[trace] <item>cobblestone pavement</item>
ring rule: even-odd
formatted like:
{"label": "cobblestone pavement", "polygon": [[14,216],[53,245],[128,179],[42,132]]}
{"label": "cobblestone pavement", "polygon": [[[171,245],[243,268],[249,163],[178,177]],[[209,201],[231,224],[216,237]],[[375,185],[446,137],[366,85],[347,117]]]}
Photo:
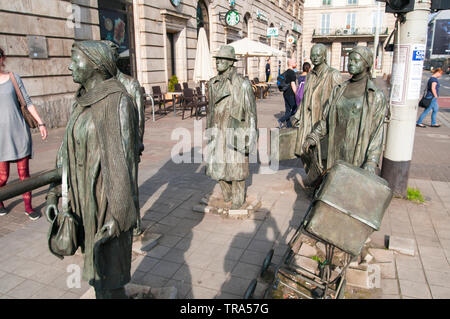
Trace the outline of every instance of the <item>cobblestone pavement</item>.
{"label": "cobblestone pavement", "polygon": [[[194,118],[182,120],[180,111],[175,118],[172,113],[162,116],[157,115],[157,121],[153,123],[150,112],[146,123],[145,149],[140,166],[139,177],[141,213],[144,227],[150,232],[162,234],[157,246],[144,255],[133,254],[132,281],[154,287],[177,286],[179,298],[241,298],[252,279],[257,277],[266,254],[271,248],[275,249],[273,262],[278,263],[308,207],[309,201],[303,191],[301,177],[304,172],[297,160],[284,162],[274,174],[269,174],[259,165],[251,165],[252,175],[248,182],[248,194],[262,196],[262,210],[268,214],[265,218],[259,215],[247,220],[226,219],[216,215],[201,214],[191,210],[206,193],[210,193],[218,185],[204,174],[204,167],[200,162],[176,164],[171,160],[172,149],[179,141],[179,134],[183,128],[194,138]],[[450,209],[449,158],[450,127],[444,125],[440,128],[417,129],[413,159],[410,175],[410,185],[419,188],[427,200],[425,204],[418,205],[404,200],[394,199],[385,216],[380,230],[371,236],[373,244],[384,245],[384,235],[393,235],[415,239],[416,256],[395,255],[394,263],[382,268],[381,298],[450,298]],[[25,215],[21,196],[5,202],[10,214],[0,218],[0,298],[80,298],[90,287],[84,282],[76,286],[77,266],[82,266],[83,261],[81,253],[59,260],[48,252],[46,238],[49,224],[44,217],[32,222]],[[41,141],[37,135],[33,135],[35,154],[30,166],[33,174],[52,168],[64,129],[51,130],[48,141]],[[284,106],[281,95],[275,94],[268,98],[257,102],[259,128],[275,127],[277,118],[283,114]],[[43,210],[47,186],[33,192],[33,203],[37,209]],[[255,296],[261,296],[266,286],[258,284]],[[199,147],[188,149],[194,158],[199,155]],[[448,113],[441,112],[440,117],[450,121]],[[18,178],[13,166],[11,180]],[[264,163],[264,153],[259,157]],[[204,128],[205,118],[200,121]],[[175,155],[180,149],[174,148]],[[262,133],[260,140],[266,139]]]}

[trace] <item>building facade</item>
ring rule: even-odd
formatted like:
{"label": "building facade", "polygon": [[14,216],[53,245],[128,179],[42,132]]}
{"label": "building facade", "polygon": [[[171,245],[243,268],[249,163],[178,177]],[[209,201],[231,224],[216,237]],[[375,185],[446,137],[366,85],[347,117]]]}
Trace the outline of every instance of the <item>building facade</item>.
{"label": "building facade", "polygon": [[[119,45],[120,60],[119,64],[122,71],[137,78],[149,94],[153,85],[159,85],[166,91],[171,75],[176,75],[180,82],[193,83],[198,31],[201,26],[205,28],[211,52],[216,51],[223,45],[246,37],[272,46],[286,53],[283,57],[271,58],[272,74],[285,70],[287,58],[292,57],[301,61],[303,22],[303,0],[117,0],[0,0],[0,47],[4,48],[7,54],[6,69],[20,74],[29,93],[49,127],[65,126],[73,101],[73,95],[78,85],[72,82],[71,73],[68,69],[73,41],[109,39]],[[246,58],[239,61],[237,65],[240,72],[245,73],[251,78],[257,77],[264,79],[265,58]],[[234,15],[230,25],[226,23],[226,14],[232,9],[238,13],[239,19]],[[276,31],[276,37],[267,37],[269,27]]]}
{"label": "building facade", "polygon": [[[376,26],[379,25],[379,44],[377,50],[376,69],[377,75],[390,75],[392,67],[393,52],[385,52],[383,49],[384,45],[395,26],[395,18],[393,14],[389,13],[385,13],[385,3],[374,0],[305,0],[304,11],[303,58],[310,63],[310,48],[316,43],[322,43],[327,46],[328,60],[329,65],[343,72],[348,72],[348,54],[352,48],[358,45],[367,46],[373,48],[374,46]],[[378,5],[381,7],[378,11]]]}
{"label": "building facade", "polygon": [[[280,60],[284,69],[288,57],[300,58],[301,35],[302,31],[303,0],[248,0],[244,1],[216,0],[184,0],[176,7],[171,0],[140,0],[135,7],[136,26],[137,44],[141,49],[137,54],[138,68],[141,72],[138,76],[141,83],[150,87],[152,84],[165,85],[173,74],[176,74],[180,82],[188,82],[192,80],[194,70],[198,28],[202,26],[206,29],[209,42],[210,51],[217,51],[221,45],[235,41],[245,37],[267,44],[286,52],[286,57]],[[241,72],[248,74],[250,78],[259,77],[264,78],[265,58],[248,58],[247,61],[242,60],[237,64]],[[233,2],[240,17],[239,22],[233,26],[227,25],[225,16]],[[267,37],[268,28],[276,28],[278,32],[278,37]],[[277,72],[278,58],[272,58],[273,72]],[[293,44],[288,44],[288,38],[293,36],[295,40]]]}

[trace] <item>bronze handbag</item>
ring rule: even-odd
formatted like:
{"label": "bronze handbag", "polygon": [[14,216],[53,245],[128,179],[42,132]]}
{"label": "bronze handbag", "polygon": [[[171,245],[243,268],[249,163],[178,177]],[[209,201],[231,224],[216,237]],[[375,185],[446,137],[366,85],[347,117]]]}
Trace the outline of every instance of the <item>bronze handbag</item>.
{"label": "bronze handbag", "polygon": [[16,94],[19,101],[22,114],[25,121],[30,128],[36,128],[38,127],[38,123],[36,120],[28,110],[27,106],[24,99],[19,87],[13,74],[10,71],[9,76],[15,89]]}
{"label": "bronze handbag", "polygon": [[48,237],[48,244],[50,252],[59,258],[63,260],[63,256],[70,256],[74,255],[79,246],[78,238],[77,234],[78,230],[78,223],[72,214],[64,212],[60,212],[54,219],[49,230]]}

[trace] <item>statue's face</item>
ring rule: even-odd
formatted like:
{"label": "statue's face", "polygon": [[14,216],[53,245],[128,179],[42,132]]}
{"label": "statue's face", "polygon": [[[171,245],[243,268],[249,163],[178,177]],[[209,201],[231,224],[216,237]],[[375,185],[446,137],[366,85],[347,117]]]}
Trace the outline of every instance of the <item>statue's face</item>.
{"label": "statue's face", "polygon": [[72,51],[71,62],[68,69],[72,72],[73,82],[82,84],[84,83],[90,78],[91,78],[95,71],[95,68],[92,63],[84,53],[77,49],[75,47]]}
{"label": "statue's face", "polygon": [[234,65],[234,61],[226,59],[218,58],[216,58],[216,66],[219,73],[225,72],[227,70]]}
{"label": "statue's face", "polygon": [[362,73],[368,69],[368,65],[358,53],[352,52],[349,56],[348,69],[350,74],[355,75],[360,74]]}
{"label": "statue's face", "polygon": [[321,47],[318,47],[316,46],[311,49],[311,53],[310,57],[313,64],[315,66],[319,65],[325,62],[326,60],[326,54],[325,50]]}

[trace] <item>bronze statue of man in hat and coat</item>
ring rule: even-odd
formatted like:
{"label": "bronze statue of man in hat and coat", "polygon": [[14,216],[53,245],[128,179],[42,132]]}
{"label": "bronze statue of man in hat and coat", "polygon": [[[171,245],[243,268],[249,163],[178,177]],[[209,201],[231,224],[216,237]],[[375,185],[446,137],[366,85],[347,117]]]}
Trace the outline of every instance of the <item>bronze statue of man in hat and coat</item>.
{"label": "bronze statue of man in hat and coat", "polygon": [[215,56],[218,75],[212,78],[208,83],[209,106],[206,125],[208,140],[206,162],[206,174],[219,182],[225,202],[231,202],[231,209],[238,209],[244,204],[246,197],[245,181],[249,174],[249,154],[253,153],[256,148],[257,140],[257,125],[256,102],[250,81],[238,74],[234,64],[237,60],[233,46],[224,45],[220,49],[219,53]]}
{"label": "bronze statue of man in hat and coat", "polygon": [[[335,86],[343,82],[343,80],[339,71],[327,65],[326,59],[327,55],[327,50],[324,44],[319,43],[314,45],[311,49],[310,57],[314,67],[306,77],[304,89],[304,93],[302,101],[298,108],[293,120],[294,126],[298,127],[297,139],[295,143],[295,154],[301,157],[307,175],[304,181],[305,186],[309,186],[313,185],[317,178],[313,163],[313,154],[310,153],[306,154],[302,151],[302,146],[307,136],[312,130],[315,124],[321,120],[324,107]],[[326,159],[326,154],[323,154],[322,160]]]}

